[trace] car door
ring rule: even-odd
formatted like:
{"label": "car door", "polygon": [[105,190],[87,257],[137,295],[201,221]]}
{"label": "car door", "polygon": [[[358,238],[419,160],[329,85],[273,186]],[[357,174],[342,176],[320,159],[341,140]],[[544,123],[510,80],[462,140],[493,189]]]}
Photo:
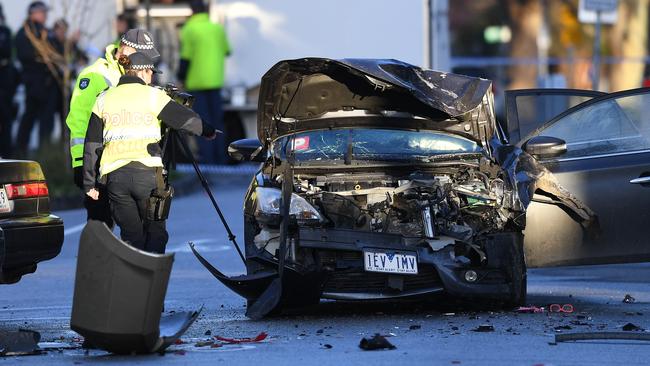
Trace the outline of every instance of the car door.
{"label": "car door", "polygon": [[504,129],[510,144],[515,144],[519,142],[521,138],[526,136],[550,120],[569,109],[593,98],[602,96],[606,94],[602,92],[590,90],[568,89],[521,89],[519,90],[510,90],[505,92],[506,119],[507,123]]}
{"label": "car door", "polygon": [[528,208],[525,235],[525,252],[528,265],[532,267],[559,265],[637,262],[650,261],[650,190],[646,186],[650,181],[650,89],[644,88],[609,94],[595,98],[569,109],[536,129],[518,142],[519,147],[532,136],[552,136],[566,141],[567,152],[554,159],[537,159],[552,172],[562,186],[577,197],[598,215],[600,230],[593,232],[586,231],[555,205],[537,195]]}

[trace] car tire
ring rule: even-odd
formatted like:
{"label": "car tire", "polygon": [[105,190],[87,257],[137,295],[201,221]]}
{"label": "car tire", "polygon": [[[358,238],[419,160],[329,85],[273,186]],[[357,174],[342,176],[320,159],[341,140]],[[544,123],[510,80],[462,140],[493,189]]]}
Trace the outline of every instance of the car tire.
{"label": "car tire", "polygon": [[513,308],[525,305],[527,293],[527,271],[523,246],[523,234],[514,236],[509,245],[509,259],[510,265],[506,267],[510,281],[510,292],[505,300],[504,305],[509,308]]}

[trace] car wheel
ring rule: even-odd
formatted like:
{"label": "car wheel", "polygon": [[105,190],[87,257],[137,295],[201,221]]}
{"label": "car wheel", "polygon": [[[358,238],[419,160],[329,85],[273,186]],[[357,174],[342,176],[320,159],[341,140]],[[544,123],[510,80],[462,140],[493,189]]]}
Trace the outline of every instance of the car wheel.
{"label": "car wheel", "polygon": [[509,308],[513,308],[525,305],[527,293],[527,272],[523,247],[523,235],[514,236],[509,245],[508,260],[511,264],[507,267],[508,276],[510,280],[510,292],[505,301],[504,305]]}

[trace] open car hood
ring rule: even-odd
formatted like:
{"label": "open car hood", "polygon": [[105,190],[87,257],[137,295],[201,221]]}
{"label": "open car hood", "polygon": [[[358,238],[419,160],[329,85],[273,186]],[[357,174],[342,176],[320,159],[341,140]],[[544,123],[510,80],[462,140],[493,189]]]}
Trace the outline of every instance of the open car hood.
{"label": "open car hood", "polygon": [[[289,133],[322,128],[345,127],[355,126],[444,130],[469,138],[485,146],[496,128],[490,80],[423,69],[400,61],[389,59],[351,59],[335,60],[323,58],[304,58],[302,59],[281,61],[271,68],[262,78],[258,109],[258,137],[263,143]],[[346,115],[365,118],[340,118]],[[413,118],[409,114],[420,118]]]}

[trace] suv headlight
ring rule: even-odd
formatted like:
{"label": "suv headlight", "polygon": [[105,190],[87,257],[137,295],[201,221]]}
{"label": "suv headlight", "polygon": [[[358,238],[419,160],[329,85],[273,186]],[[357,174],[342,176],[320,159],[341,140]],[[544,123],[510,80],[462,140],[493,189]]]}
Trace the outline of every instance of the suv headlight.
{"label": "suv headlight", "polygon": [[[255,212],[255,216],[259,218],[266,216],[267,219],[275,220],[279,221],[281,197],[281,190],[273,188],[263,187],[256,187],[256,200],[257,204]],[[294,217],[300,222],[322,222],[322,215],[307,201],[303,198],[296,194],[292,193],[290,205],[290,216]]]}

